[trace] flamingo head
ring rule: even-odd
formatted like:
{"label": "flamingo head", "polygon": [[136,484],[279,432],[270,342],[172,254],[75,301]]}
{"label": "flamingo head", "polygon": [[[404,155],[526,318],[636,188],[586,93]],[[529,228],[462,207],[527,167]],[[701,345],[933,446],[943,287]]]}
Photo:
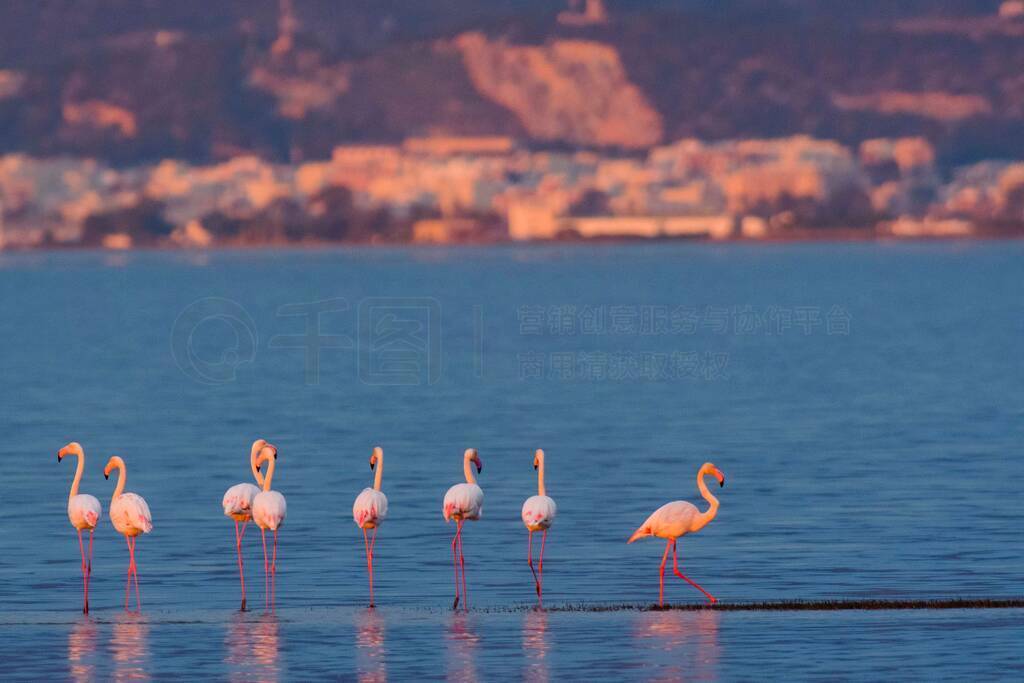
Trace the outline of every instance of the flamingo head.
{"label": "flamingo head", "polygon": [[478,474],[482,472],[482,462],[475,448],[468,448],[465,452],[464,457],[468,460],[472,461],[475,465]]}
{"label": "flamingo head", "polygon": [[108,461],[104,469],[104,475],[105,479],[109,479],[109,475],[112,470],[119,468],[124,468],[125,464],[122,458],[118,456],[112,456]]}
{"label": "flamingo head", "polygon": [[266,443],[260,450],[257,460],[257,468],[264,462],[272,459],[277,461],[277,456],[278,454],[276,446],[272,444]]}
{"label": "flamingo head", "polygon": [[383,456],[383,452],[382,448],[378,446],[374,448],[369,460],[370,469],[373,470],[379,461]]}
{"label": "flamingo head", "polygon": [[542,449],[538,449],[535,451],[535,455],[533,463],[534,469],[537,470],[539,466],[543,461],[544,457],[544,452]]}
{"label": "flamingo head", "polygon": [[62,458],[68,455],[76,455],[80,457],[83,455],[83,450],[80,444],[76,442],[70,442],[59,450],[57,454],[57,458],[58,462],[61,462]]}
{"label": "flamingo head", "polygon": [[713,475],[718,480],[720,487],[724,487],[725,477],[724,473],[712,463],[707,462],[702,466],[699,474],[702,477],[706,475]]}

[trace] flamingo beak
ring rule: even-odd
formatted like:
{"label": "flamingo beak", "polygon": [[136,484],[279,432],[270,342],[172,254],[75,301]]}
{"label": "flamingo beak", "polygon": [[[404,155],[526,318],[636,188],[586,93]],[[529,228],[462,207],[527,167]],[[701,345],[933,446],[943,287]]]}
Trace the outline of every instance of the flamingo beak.
{"label": "flamingo beak", "polygon": [[61,454],[58,451],[57,455],[57,459],[58,463],[61,462],[62,458]]}
{"label": "flamingo beak", "polygon": [[105,471],[104,474],[104,478],[107,480],[109,480],[109,473]]}
{"label": "flamingo beak", "polygon": [[533,469],[538,470],[538,466],[535,462],[534,467],[535,468]]}
{"label": "flamingo beak", "polygon": [[372,472],[375,468],[375,461],[371,459],[369,463],[369,465]]}
{"label": "flamingo beak", "polygon": [[719,470],[716,469],[715,474],[718,479],[720,484],[720,488],[724,487],[725,479],[724,473],[723,473]]}
{"label": "flamingo beak", "polygon": [[475,460],[477,472],[478,474],[482,472],[482,463],[479,459]]}

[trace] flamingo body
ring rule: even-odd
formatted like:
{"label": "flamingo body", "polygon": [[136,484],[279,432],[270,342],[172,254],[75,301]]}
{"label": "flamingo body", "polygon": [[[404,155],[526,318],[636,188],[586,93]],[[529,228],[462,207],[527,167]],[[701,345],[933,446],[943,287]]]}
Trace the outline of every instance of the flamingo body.
{"label": "flamingo body", "polygon": [[110,518],[113,525],[118,532],[125,536],[132,537],[151,532],[153,528],[150,509],[144,498],[135,493],[127,492],[117,496],[112,500],[110,508]]}
{"label": "flamingo body", "polygon": [[222,500],[222,505],[225,515],[239,522],[246,522],[252,520],[252,507],[255,497],[261,492],[258,487],[250,483],[240,483],[231,487],[226,491]]}
{"label": "flamingo body", "polygon": [[460,483],[449,488],[444,497],[443,506],[443,514],[446,522],[454,519],[458,521],[469,520],[478,520],[482,515],[482,510],[484,495],[482,490],[476,483]]}
{"label": "flamingo body", "polygon": [[102,506],[97,498],[88,494],[78,494],[69,498],[67,511],[70,522],[76,530],[94,530],[102,515]]}
{"label": "flamingo body", "polygon": [[531,531],[540,531],[547,530],[552,524],[557,513],[557,507],[553,499],[545,495],[536,495],[530,497],[524,502],[521,513],[522,520],[527,529]]}
{"label": "flamingo body", "polygon": [[698,531],[702,527],[699,509],[688,501],[674,501],[663,505],[650,515],[631,537],[628,542],[632,542],[642,537],[651,536],[667,539],[676,539],[691,532]]}
{"label": "flamingo body", "polygon": [[367,486],[355,499],[352,510],[354,522],[362,529],[373,529],[377,527],[385,520],[388,510],[388,501],[386,496],[383,492]]}
{"label": "flamingo body", "polygon": [[271,490],[265,490],[256,495],[252,504],[252,519],[262,530],[276,531],[282,526],[286,516],[286,502],[284,497],[281,493]]}

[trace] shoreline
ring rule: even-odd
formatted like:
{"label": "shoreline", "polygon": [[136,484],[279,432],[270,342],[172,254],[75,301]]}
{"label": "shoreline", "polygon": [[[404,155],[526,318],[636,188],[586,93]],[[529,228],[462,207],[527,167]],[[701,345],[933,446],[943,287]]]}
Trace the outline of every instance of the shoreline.
{"label": "shoreline", "polygon": [[33,252],[98,252],[109,254],[140,252],[176,252],[196,254],[207,252],[283,250],[296,251],[311,251],[331,249],[422,249],[496,247],[560,247],[626,245],[658,245],[673,244],[713,245],[848,244],[876,243],[895,244],[936,243],[1015,242],[1024,239],[1024,233],[1013,233],[965,235],[933,235],[906,237],[874,234],[864,235],[845,230],[819,235],[802,232],[798,235],[751,238],[738,237],[725,239],[662,237],[649,238],[611,237],[580,239],[458,241],[444,242],[327,241],[321,242],[301,241],[297,242],[225,243],[200,247],[170,244],[150,244],[136,245],[126,248],[111,248],[93,244],[0,245],[0,255]]}

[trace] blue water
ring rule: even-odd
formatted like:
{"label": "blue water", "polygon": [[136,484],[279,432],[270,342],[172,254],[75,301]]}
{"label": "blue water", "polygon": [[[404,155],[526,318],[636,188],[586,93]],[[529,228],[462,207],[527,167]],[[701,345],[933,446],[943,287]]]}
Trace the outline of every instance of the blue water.
{"label": "blue water", "polygon": [[[624,539],[663,501],[697,498],[695,470],[710,459],[727,475],[717,519],[679,544],[683,569],[721,600],[923,597],[1012,597],[1024,594],[1021,493],[1024,433],[1024,244],[657,245],[181,253],[0,253],[0,424],[4,426],[0,546],[0,626],[8,651],[0,676],[285,678],[561,676],[724,679],[782,675],[873,678],[1022,674],[1022,611],[827,613],[537,612],[518,507],[537,489],[531,454],[540,446],[548,453],[548,491],[560,508],[545,554],[545,601],[549,606],[653,602],[663,543],[650,539],[627,546]],[[289,499],[288,519],[281,534],[276,612],[264,613],[261,551],[254,530],[245,538],[251,612],[239,614],[232,525],[218,507],[224,489],[248,478],[248,445],[260,435],[280,448],[274,487]],[[462,478],[461,451],[476,446],[484,462],[485,514],[464,537],[471,612],[452,615],[451,529],[440,516],[443,493]],[[138,541],[142,615],[122,612],[127,549],[105,519],[113,484],[100,475],[112,453],[128,462],[128,489],[147,498],[155,530]],[[80,615],[79,547],[64,511],[74,463],[56,463],[55,451],[70,439],[83,443],[88,459],[82,490],[101,498],[105,516],[96,537],[90,617]],[[385,448],[384,486],[392,508],[376,544],[377,611],[368,613],[362,539],[351,519],[351,500],[372,481],[367,458],[376,443]],[[697,592],[671,577],[665,592],[670,603],[698,602]]]}

